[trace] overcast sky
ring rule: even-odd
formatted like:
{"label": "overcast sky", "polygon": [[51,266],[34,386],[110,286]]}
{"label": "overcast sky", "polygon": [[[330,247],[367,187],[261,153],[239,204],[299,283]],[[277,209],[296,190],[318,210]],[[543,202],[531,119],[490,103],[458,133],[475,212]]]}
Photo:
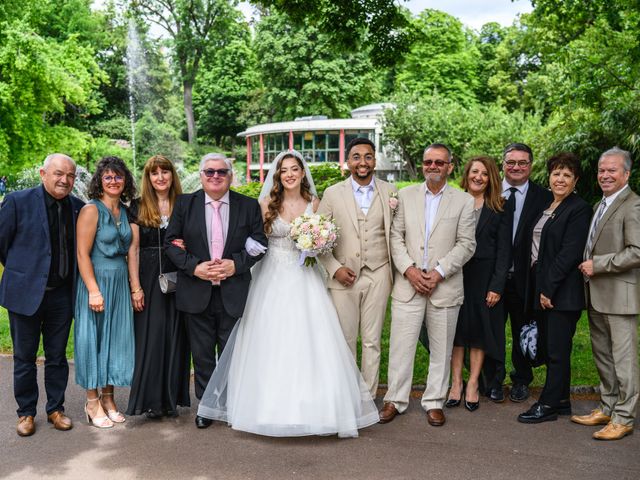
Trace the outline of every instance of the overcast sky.
{"label": "overcast sky", "polygon": [[[400,4],[410,9],[415,16],[428,7],[446,12],[458,18],[466,25],[478,31],[483,24],[494,21],[506,26],[511,25],[518,13],[529,13],[533,9],[529,0],[480,0],[413,0],[405,1],[397,0]],[[252,6],[247,2],[241,2],[240,8],[247,18],[251,18]]]}

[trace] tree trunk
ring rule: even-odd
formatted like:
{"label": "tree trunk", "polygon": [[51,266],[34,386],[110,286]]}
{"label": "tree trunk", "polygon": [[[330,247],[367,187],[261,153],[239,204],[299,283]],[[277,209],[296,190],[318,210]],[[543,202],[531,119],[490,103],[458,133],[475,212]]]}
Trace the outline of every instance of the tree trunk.
{"label": "tree trunk", "polygon": [[194,145],[197,143],[197,132],[194,115],[193,109],[192,96],[192,82],[187,81],[183,81],[183,89],[184,107],[186,120],[187,124],[188,142],[189,144]]}

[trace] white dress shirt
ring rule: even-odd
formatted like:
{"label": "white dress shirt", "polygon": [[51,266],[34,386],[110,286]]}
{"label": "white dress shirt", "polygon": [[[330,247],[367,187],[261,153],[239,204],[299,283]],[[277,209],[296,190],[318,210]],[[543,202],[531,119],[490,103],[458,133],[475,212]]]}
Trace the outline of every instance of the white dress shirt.
{"label": "white dress shirt", "polygon": [[515,208],[512,229],[512,242],[514,241],[517,229],[528,189],[529,181],[526,182],[522,185],[516,186],[510,185],[507,181],[503,179],[502,184],[502,196],[506,199],[510,198],[511,193],[509,189],[513,187],[518,191],[513,193],[516,195],[515,200]]}
{"label": "white dress shirt", "polygon": [[[220,213],[222,222],[224,243],[226,244],[229,224],[229,192],[227,191],[219,201],[222,203],[220,207]],[[212,240],[212,231],[211,233],[212,226],[213,214],[214,210],[212,205],[208,205],[215,201],[205,192],[204,198],[205,200],[205,212],[206,228],[208,245],[210,245]]]}
{"label": "white dress shirt", "polygon": [[367,214],[372,202],[373,194],[375,186],[375,178],[373,177],[368,185],[363,186],[359,184],[351,177],[352,188],[356,202],[361,209],[364,215]]}
{"label": "white dress shirt", "polygon": [[[427,185],[425,196],[425,206],[424,210],[425,220],[425,236],[424,253],[422,269],[424,270],[428,270],[428,242],[443,194],[443,193],[448,186],[446,183],[441,190],[435,194],[431,192]],[[434,268],[444,278],[445,276],[445,272],[439,264]]]}

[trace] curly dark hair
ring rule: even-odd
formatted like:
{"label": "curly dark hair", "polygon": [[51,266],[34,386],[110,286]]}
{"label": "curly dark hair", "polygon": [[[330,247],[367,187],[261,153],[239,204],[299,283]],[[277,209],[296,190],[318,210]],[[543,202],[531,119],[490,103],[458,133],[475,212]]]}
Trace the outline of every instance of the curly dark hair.
{"label": "curly dark hair", "polygon": [[124,176],[125,180],[124,188],[121,197],[121,201],[128,202],[135,198],[137,193],[135,182],[131,173],[122,159],[115,156],[108,156],[102,158],[97,164],[95,173],[93,175],[88,186],[87,195],[89,199],[100,199],[104,192],[102,186],[102,178],[105,172],[111,171],[116,174]]}

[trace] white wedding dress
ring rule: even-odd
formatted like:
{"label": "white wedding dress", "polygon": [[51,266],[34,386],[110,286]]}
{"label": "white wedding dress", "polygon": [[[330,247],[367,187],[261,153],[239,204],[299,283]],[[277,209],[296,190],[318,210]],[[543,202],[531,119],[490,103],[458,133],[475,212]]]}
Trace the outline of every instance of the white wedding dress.
{"label": "white wedding dress", "polygon": [[[335,309],[323,281],[319,267],[298,266],[299,253],[288,236],[290,225],[278,217],[273,224],[266,255],[254,268],[252,281],[243,318],[235,326],[200,403],[197,415],[228,422],[233,429],[269,436],[292,436],[337,434],[341,437],[357,437],[359,429],[378,422],[379,415],[344,338]],[[313,213],[310,203],[306,213]]]}

